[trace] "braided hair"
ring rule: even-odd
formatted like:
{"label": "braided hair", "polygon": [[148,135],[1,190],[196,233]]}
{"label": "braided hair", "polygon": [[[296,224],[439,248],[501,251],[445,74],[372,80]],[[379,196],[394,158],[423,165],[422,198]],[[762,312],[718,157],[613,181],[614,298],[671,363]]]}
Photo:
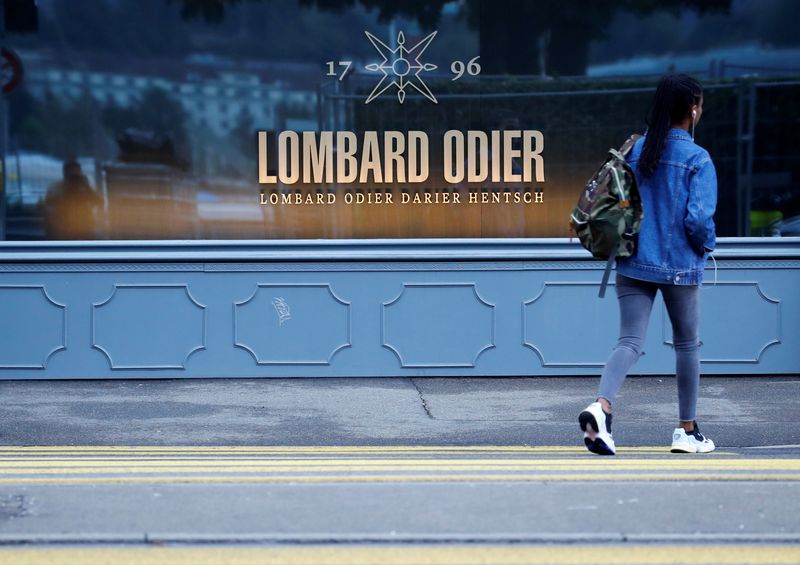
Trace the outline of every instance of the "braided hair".
{"label": "braided hair", "polygon": [[639,171],[645,176],[651,176],[655,171],[666,144],[666,136],[673,124],[683,121],[690,111],[693,105],[699,103],[702,96],[702,87],[697,80],[687,75],[678,73],[670,73],[660,78],[646,121],[648,128],[639,162]]}

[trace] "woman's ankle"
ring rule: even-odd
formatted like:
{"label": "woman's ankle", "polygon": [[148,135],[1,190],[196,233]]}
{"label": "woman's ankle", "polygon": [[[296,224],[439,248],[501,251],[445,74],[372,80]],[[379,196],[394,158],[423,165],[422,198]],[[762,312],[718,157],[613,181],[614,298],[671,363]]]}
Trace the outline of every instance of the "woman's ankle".
{"label": "woman's ankle", "polygon": [[609,414],[612,412],[611,404],[610,403],[606,398],[602,397],[597,397],[597,401],[601,406],[604,411]]}

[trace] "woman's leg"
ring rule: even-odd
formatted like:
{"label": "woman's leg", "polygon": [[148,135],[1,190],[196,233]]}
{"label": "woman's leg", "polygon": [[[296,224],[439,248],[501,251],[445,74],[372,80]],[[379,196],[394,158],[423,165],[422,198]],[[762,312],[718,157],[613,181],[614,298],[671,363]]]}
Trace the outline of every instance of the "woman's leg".
{"label": "woman's leg", "polygon": [[673,341],[676,357],[676,375],[679,404],[679,417],[681,426],[690,431],[694,428],[693,423],[696,416],[696,405],[698,396],[700,372],[699,349],[699,297],[700,287],[696,285],[665,285],[661,289],[673,329]]}
{"label": "woman's leg", "polygon": [[[617,344],[611,353],[602,372],[597,398],[606,399],[609,405],[613,405],[617,393],[629,370],[642,354],[642,348],[657,287],[654,283],[633,279],[617,273],[616,278],[616,290],[620,313],[620,330]],[[611,407],[604,406],[607,410]]]}

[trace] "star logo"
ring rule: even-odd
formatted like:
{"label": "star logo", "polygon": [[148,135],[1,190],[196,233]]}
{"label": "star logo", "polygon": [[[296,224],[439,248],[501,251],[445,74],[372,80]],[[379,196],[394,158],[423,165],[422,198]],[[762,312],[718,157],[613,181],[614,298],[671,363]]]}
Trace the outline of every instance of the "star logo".
{"label": "star logo", "polygon": [[436,69],[437,65],[426,63],[421,63],[419,59],[436,35],[436,31],[431,33],[411,48],[406,48],[404,33],[400,31],[397,37],[397,47],[393,49],[369,32],[365,31],[367,37],[382,58],[382,62],[366,65],[367,70],[375,72],[381,72],[383,75],[370,94],[365,103],[368,104],[382,94],[393,85],[397,87],[397,96],[400,103],[404,102],[406,94],[406,88],[410,86],[434,103],[438,103],[436,98],[419,75],[424,71],[431,71]]}

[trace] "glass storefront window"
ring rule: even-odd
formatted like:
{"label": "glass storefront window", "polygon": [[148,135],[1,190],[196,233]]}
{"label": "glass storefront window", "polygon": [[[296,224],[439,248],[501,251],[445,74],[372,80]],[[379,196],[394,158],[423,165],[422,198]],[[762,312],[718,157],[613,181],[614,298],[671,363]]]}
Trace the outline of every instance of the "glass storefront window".
{"label": "glass storefront window", "polygon": [[[488,237],[570,237],[568,216],[584,183],[609,149],[645,128],[644,118],[657,80],[666,71],[686,72],[698,78],[705,87],[704,112],[695,140],[712,154],[719,179],[718,236],[800,236],[800,110],[800,41],[792,26],[798,8],[793,0],[725,0],[660,3],[599,3],[508,0],[499,11],[496,2],[469,0],[406,3],[398,0],[40,0],[38,32],[7,35],[6,44],[22,61],[25,79],[5,97],[4,226],[6,239],[218,239]],[[377,136],[375,163],[363,178],[341,181],[333,169],[348,148],[336,143],[318,176],[296,182],[259,183],[261,173],[279,178],[281,132],[314,132],[314,147],[300,150],[297,166],[314,168],[325,133],[353,132],[361,168],[370,136]],[[454,130],[464,136],[464,153],[447,153],[445,141]],[[425,155],[412,156],[413,131],[426,136]],[[541,161],[526,159],[525,132],[536,132],[534,151]],[[461,165],[477,177],[451,180],[449,168]],[[541,166],[527,180],[523,171]]]}

